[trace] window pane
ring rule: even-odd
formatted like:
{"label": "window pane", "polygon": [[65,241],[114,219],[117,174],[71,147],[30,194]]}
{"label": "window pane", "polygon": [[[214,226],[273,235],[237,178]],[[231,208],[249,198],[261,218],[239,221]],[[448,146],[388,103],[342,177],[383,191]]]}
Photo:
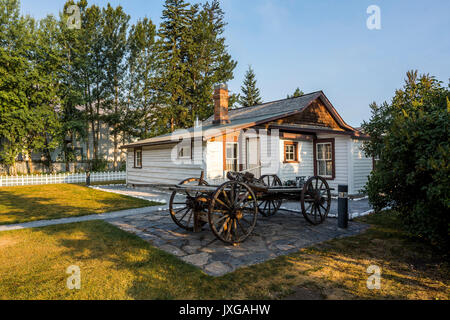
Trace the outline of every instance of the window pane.
{"label": "window pane", "polygon": [[237,144],[231,143],[227,143],[226,156],[229,160],[230,159],[236,158],[237,152]]}
{"label": "window pane", "polygon": [[229,171],[237,171],[237,163],[238,147],[237,143],[227,143],[226,146],[226,170]]}
{"label": "window pane", "polygon": [[328,176],[332,176],[332,161],[327,161],[326,164],[326,175]]}
{"label": "window pane", "polygon": [[317,158],[318,160],[322,160],[323,158],[323,144],[317,144]]}
{"label": "window pane", "polygon": [[318,161],[318,175],[321,176],[325,176],[326,174],[325,166],[325,162],[323,161]]}
{"label": "window pane", "polygon": [[296,144],[286,144],[285,147],[285,160],[288,161],[296,161]]}
{"label": "window pane", "polygon": [[332,152],[331,143],[324,145],[326,148],[326,158],[327,160],[331,160],[332,158]]}

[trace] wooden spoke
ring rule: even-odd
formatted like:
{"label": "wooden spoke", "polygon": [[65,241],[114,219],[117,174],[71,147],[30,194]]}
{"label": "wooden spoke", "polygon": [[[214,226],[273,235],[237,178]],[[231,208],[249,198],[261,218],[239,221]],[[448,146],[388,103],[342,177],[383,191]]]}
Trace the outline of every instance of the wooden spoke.
{"label": "wooden spoke", "polygon": [[[226,243],[235,244],[244,241],[251,233],[255,227],[258,209],[255,195],[249,186],[242,182],[236,181],[229,181],[219,186],[213,195],[209,207],[208,218],[211,229],[217,238]],[[242,222],[247,224],[246,228],[242,227]],[[229,202],[228,206],[224,202]],[[221,209],[226,208],[226,210]]]}
{"label": "wooden spoke", "polygon": [[[267,217],[270,216],[274,215],[279,209],[282,203],[282,200],[264,199],[262,199],[258,201],[258,210],[262,215]],[[263,185],[270,186],[282,186],[282,185],[281,181],[277,175],[263,175],[259,180],[265,184]]]}
{"label": "wooden spoke", "polygon": [[[304,186],[302,190],[301,197],[301,201],[302,213],[305,219],[310,223],[314,225],[319,224],[324,222],[327,217],[330,210],[331,204],[331,194],[329,186],[326,180],[322,177],[318,176],[315,176],[308,179]],[[309,207],[306,207],[305,203],[309,203]]]}
{"label": "wooden spoke", "polygon": [[[180,227],[189,231],[193,231],[193,223],[190,227],[190,222],[194,213],[195,208],[193,207],[194,199],[200,196],[202,194],[199,192],[189,192],[186,190],[178,192],[174,190],[172,194],[169,203],[169,209],[172,220]],[[195,186],[202,185],[208,185],[207,181],[197,178],[189,178],[179,183],[179,185],[191,185]],[[179,204],[185,206],[182,208],[177,208]],[[185,221],[185,217],[189,214],[189,215],[187,221]]]}

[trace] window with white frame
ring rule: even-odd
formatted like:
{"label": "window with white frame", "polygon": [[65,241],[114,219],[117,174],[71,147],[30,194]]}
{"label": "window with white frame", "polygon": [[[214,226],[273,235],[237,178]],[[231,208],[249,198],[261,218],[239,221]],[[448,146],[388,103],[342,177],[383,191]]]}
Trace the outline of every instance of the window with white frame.
{"label": "window with white frame", "polygon": [[322,143],[318,143],[316,144],[316,148],[317,174],[320,176],[331,178],[333,175],[333,162],[332,147],[332,143],[330,142],[326,142]]}
{"label": "window with white frame", "polygon": [[191,159],[192,155],[192,147],[191,140],[189,139],[185,139],[178,144],[178,159]]}
{"label": "window with white frame", "polygon": [[226,171],[238,171],[238,146],[237,142],[227,142],[226,145]]}
{"label": "window with white frame", "polygon": [[285,141],[284,144],[284,162],[296,162],[298,161],[297,154],[297,142],[289,141]]}
{"label": "window with white frame", "polygon": [[142,168],[142,149],[135,149],[134,152],[134,167],[137,168]]}

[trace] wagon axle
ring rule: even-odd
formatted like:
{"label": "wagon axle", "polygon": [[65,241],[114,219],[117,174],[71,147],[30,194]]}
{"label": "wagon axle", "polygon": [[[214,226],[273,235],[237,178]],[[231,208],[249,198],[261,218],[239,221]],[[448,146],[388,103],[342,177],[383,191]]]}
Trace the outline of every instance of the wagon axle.
{"label": "wagon axle", "polygon": [[258,212],[267,217],[272,216],[279,210],[283,200],[300,201],[303,215],[308,222],[314,225],[322,223],[326,218],[329,212],[331,204],[331,193],[327,181],[319,176],[310,177],[301,187],[295,186],[283,186],[280,179],[275,175],[264,175],[259,179],[255,179],[252,174],[228,173],[227,177],[231,180],[217,186],[212,186],[203,180],[203,176],[184,180],[178,185],[172,187],[172,193],[169,206],[171,217],[177,225],[189,231],[199,232],[204,224],[208,223],[215,236],[223,242],[234,244],[240,243],[250,236],[256,225]]}

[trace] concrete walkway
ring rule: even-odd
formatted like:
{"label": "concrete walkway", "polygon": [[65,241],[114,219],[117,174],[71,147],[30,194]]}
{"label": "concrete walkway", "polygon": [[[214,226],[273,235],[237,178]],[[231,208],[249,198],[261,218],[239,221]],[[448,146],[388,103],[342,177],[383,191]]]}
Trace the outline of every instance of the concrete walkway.
{"label": "concrete walkway", "polygon": [[23,223],[6,225],[0,225],[0,232],[5,231],[24,229],[31,228],[48,226],[53,225],[73,223],[85,221],[100,220],[113,219],[117,218],[121,218],[132,215],[146,214],[149,213],[165,210],[167,206],[163,205],[161,206],[153,206],[131,209],[112,212],[99,214],[95,214],[84,216],[64,218],[59,219],[45,220],[41,220]]}

